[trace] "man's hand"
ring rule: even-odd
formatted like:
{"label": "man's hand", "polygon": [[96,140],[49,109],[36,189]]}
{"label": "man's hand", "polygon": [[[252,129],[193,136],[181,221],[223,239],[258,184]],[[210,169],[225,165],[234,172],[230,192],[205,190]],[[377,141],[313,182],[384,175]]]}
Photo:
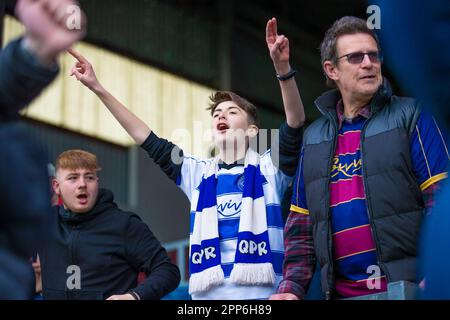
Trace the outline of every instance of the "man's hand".
{"label": "man's hand", "polygon": [[111,296],[107,299],[105,300],[137,300],[130,294],[124,294],[122,295],[115,295]]}
{"label": "man's hand", "polygon": [[98,92],[98,90],[102,87],[98,81],[92,66],[90,62],[78,52],[72,49],[67,50],[77,61],[75,65],[71,70],[70,76],[75,76],[76,79],[82,83],[87,87],[94,92]]}
{"label": "man's hand", "polygon": [[277,30],[277,22],[276,18],[272,18],[267,22],[266,31],[266,41],[270,54],[272,60],[277,74],[282,75],[286,74],[290,71],[289,56],[289,42],[288,38],[283,35],[278,35]]}
{"label": "man's hand", "polygon": [[86,20],[85,16],[77,4],[76,0],[18,0],[16,7],[16,15],[24,25],[26,29],[26,34],[24,39],[26,47],[37,56],[38,60],[44,65],[50,65],[55,62],[58,55],[70,48],[73,44],[84,36]]}
{"label": "man's hand", "polygon": [[283,293],[279,294],[275,294],[270,297],[269,300],[299,300],[299,298],[295,295],[291,293]]}

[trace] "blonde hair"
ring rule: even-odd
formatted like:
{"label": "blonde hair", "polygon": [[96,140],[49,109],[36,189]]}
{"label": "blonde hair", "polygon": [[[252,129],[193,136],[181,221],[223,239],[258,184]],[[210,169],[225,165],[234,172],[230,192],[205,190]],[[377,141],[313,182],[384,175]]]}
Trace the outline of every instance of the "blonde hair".
{"label": "blonde hair", "polygon": [[96,155],[86,151],[77,149],[72,150],[68,150],[63,152],[57,157],[56,162],[55,169],[56,173],[59,169],[67,169],[74,170],[82,168],[98,172],[102,168],[98,164]]}

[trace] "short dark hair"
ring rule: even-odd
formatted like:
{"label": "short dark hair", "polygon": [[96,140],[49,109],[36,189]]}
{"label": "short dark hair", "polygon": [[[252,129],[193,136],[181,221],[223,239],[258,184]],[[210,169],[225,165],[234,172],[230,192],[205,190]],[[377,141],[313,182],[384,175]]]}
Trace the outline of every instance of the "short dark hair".
{"label": "short dark hair", "polygon": [[[337,60],[337,41],[340,36],[347,35],[362,33],[368,34],[373,37],[377,44],[378,50],[380,50],[379,40],[375,32],[369,28],[368,28],[366,20],[352,16],[345,16],[335,21],[331,27],[326,31],[325,36],[320,46],[321,60],[322,67],[325,61],[331,61],[336,64]],[[335,87],[335,82],[325,74],[326,78],[326,84],[331,87]]]}
{"label": "short dark hair", "polygon": [[211,111],[211,116],[219,104],[226,101],[231,101],[233,102],[247,113],[248,117],[249,123],[255,125],[259,128],[259,121],[257,112],[257,108],[254,105],[244,98],[230,91],[218,91],[209,96],[210,102],[210,106],[206,109]]}

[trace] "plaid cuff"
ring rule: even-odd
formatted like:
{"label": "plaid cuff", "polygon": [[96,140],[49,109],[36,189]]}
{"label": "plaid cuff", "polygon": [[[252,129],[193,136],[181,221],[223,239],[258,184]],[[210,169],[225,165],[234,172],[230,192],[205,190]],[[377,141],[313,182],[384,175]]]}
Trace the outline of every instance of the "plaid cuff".
{"label": "plaid cuff", "polygon": [[282,281],[281,281],[278,287],[277,293],[290,293],[295,295],[301,300],[303,300],[306,294],[305,291],[302,286],[292,281],[288,280],[284,280]]}
{"label": "plaid cuff", "polygon": [[313,275],[316,261],[313,240],[311,219],[309,214],[300,213],[291,211],[287,220],[285,228],[285,258],[283,268],[283,279],[278,288],[278,293],[294,293],[299,299],[303,299]]}

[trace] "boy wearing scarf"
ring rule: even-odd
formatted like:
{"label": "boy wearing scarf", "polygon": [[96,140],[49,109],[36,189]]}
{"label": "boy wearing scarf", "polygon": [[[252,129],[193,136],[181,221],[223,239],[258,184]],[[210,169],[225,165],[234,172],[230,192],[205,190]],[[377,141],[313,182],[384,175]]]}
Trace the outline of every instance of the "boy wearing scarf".
{"label": "boy wearing scarf", "polygon": [[[301,144],[302,128],[305,118],[303,107],[295,79],[295,71],[291,69],[289,62],[289,41],[285,36],[277,34],[277,22],[274,18],[268,21],[266,31],[266,41],[280,84],[287,121],[280,127],[279,144],[279,155],[272,154],[270,150],[261,155],[249,147],[251,138],[255,138],[258,133],[258,119],[255,106],[235,93],[220,91],[210,96],[213,134],[218,155],[210,159],[202,159],[186,154],[172,143],[155,135],[151,129],[104,89],[98,81],[90,63],[77,52],[70,52],[78,61],[71,73],[98,96],[108,109],[131,136],[184,192],[190,200],[191,206],[190,247],[190,270],[189,291],[193,299],[266,299],[275,292],[282,275],[282,266],[284,253],[283,236],[283,223],[280,204],[283,196],[295,173]],[[274,162],[279,156],[278,169]]]}

